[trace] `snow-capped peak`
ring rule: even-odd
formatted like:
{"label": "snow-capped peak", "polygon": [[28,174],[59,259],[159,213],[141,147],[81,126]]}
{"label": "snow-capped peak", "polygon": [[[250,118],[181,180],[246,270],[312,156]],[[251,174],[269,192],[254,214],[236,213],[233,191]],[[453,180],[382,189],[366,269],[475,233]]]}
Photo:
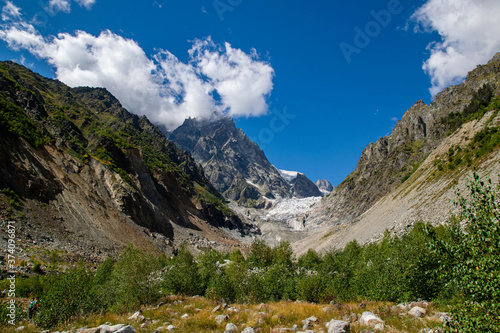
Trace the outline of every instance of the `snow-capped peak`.
{"label": "snow-capped peak", "polygon": [[290,183],[291,182],[297,177],[300,172],[294,171],[290,171],[282,170],[278,169],[279,172],[281,176],[282,177],[288,182]]}

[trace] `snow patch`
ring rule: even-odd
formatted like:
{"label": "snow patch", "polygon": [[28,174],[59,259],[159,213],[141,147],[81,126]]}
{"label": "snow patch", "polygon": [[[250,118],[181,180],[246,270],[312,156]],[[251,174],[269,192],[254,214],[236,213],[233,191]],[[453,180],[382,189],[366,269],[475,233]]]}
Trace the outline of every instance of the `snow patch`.
{"label": "snow patch", "polygon": [[311,210],[312,206],[316,203],[320,201],[323,197],[309,197],[307,198],[298,198],[284,199],[278,203],[271,209],[269,210],[267,214],[264,218],[264,220],[274,222],[282,223],[295,230],[303,230],[304,228],[302,217],[304,214]]}
{"label": "snow patch", "polygon": [[290,171],[282,170],[278,169],[279,174],[280,172],[281,177],[285,179],[286,181],[290,183],[291,182],[298,176],[299,172],[295,171]]}

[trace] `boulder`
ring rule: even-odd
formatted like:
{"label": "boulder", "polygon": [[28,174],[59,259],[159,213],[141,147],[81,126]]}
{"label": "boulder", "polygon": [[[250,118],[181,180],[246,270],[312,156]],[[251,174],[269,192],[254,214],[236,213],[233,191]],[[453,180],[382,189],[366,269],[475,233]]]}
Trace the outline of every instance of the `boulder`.
{"label": "boulder", "polygon": [[328,333],[349,333],[350,331],[350,324],[348,321],[334,320],[332,319],[331,321],[326,324],[327,330],[328,328]]}
{"label": "boulder", "polygon": [[237,333],[238,331],[238,329],[236,325],[232,323],[228,323],[226,326],[226,327],[225,331],[229,333]]}
{"label": "boulder", "polygon": [[219,315],[217,316],[216,316],[215,320],[217,324],[217,325],[221,325],[223,322],[228,320],[229,318],[229,316],[227,315]]}
{"label": "boulder", "polygon": [[303,326],[303,330],[305,330],[309,329],[312,325],[312,323],[317,321],[317,318],[313,316],[302,321]]}
{"label": "boulder", "polygon": [[421,317],[425,315],[427,311],[423,308],[418,306],[414,306],[408,313],[408,314],[414,317],[420,318]]}
{"label": "boulder", "polygon": [[177,328],[176,326],[172,325],[168,325],[166,329],[167,331],[172,332],[176,330]]}
{"label": "boulder", "polygon": [[217,305],[212,311],[212,313],[214,313],[220,310],[221,309],[221,305]]}
{"label": "boulder", "polygon": [[385,322],[380,318],[374,314],[368,311],[366,311],[362,313],[360,320],[360,322],[364,325],[379,330],[383,330],[385,325]]}

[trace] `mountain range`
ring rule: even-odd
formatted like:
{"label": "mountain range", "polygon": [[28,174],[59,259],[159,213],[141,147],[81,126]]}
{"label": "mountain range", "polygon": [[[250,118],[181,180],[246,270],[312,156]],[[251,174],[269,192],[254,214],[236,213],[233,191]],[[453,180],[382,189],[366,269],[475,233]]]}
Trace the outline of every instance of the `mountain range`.
{"label": "mountain range", "polygon": [[469,73],[464,83],[450,87],[439,93],[429,105],[419,100],[406,112],[390,134],[365,147],[354,171],[335,189],[326,179],[314,183],[301,172],[280,170],[270,163],[263,151],[228,117],[214,115],[211,119],[186,119],[182,125],[171,132],[162,130],[146,118],[129,113],[105,88],[71,88],[56,80],[47,79],[14,62],[0,62],[0,218],[3,224],[14,220],[18,227],[20,245],[25,248],[59,249],[99,261],[108,255],[115,255],[129,243],[174,255],[183,242],[194,252],[215,247],[227,251],[236,248],[246,249],[254,237],[262,237],[269,243],[288,239],[299,254],[310,248],[320,251],[343,246],[353,238],[363,243],[377,241],[386,230],[397,234],[406,232],[417,221],[422,220],[437,224],[444,223],[456,212],[453,203],[457,190],[463,189],[471,171],[494,176],[500,172],[500,115],[500,53],[486,64],[481,65]]}

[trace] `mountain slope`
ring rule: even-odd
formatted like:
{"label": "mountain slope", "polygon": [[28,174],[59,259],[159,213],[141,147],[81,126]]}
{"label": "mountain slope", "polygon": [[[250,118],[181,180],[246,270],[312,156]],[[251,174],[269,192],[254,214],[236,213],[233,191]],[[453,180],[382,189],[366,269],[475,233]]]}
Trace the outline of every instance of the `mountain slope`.
{"label": "mountain slope", "polygon": [[498,171],[498,158],[496,154],[499,142],[497,134],[499,121],[497,111],[500,105],[500,54],[497,54],[487,65],[479,66],[468,75],[465,83],[444,89],[429,106],[420,101],[410,108],[396,125],[391,135],[367,146],[363,152],[356,168],[334,191],[315,207],[309,215],[305,224],[309,230],[315,230],[316,234],[295,245],[299,248],[312,244],[319,249],[344,245],[353,238],[363,242],[378,237],[386,229],[401,230],[420,219],[438,223],[444,222],[454,210],[451,200],[454,196],[453,186],[463,186],[465,175],[473,169],[485,174]]}
{"label": "mountain slope", "polygon": [[[4,189],[3,213],[2,219],[16,218],[26,231],[25,238],[48,247],[62,248],[92,255],[97,252],[114,254],[130,242],[171,252],[184,240],[196,247],[208,247],[214,241],[224,248],[240,245],[220,228],[234,230],[241,234],[248,234],[254,228],[243,223],[224,203],[222,198],[206,178],[191,156],[180,150],[144,117],[139,117],[130,113],[105,89],[83,88],[70,88],[57,81],[44,78],[15,63],[5,62],[0,64],[0,189]],[[20,197],[21,206],[14,207],[9,196]]]}
{"label": "mountain slope", "polygon": [[269,206],[269,200],[280,198],[320,196],[321,194],[315,185],[303,175],[289,182],[283,178],[279,171],[268,161],[264,153],[257,144],[249,139],[241,129],[237,129],[231,117],[221,117],[208,120],[188,119],[178,128],[173,131],[168,138],[174,142],[181,148],[190,152],[195,160],[200,163],[214,187],[227,198],[235,201],[244,206],[265,208]]}

